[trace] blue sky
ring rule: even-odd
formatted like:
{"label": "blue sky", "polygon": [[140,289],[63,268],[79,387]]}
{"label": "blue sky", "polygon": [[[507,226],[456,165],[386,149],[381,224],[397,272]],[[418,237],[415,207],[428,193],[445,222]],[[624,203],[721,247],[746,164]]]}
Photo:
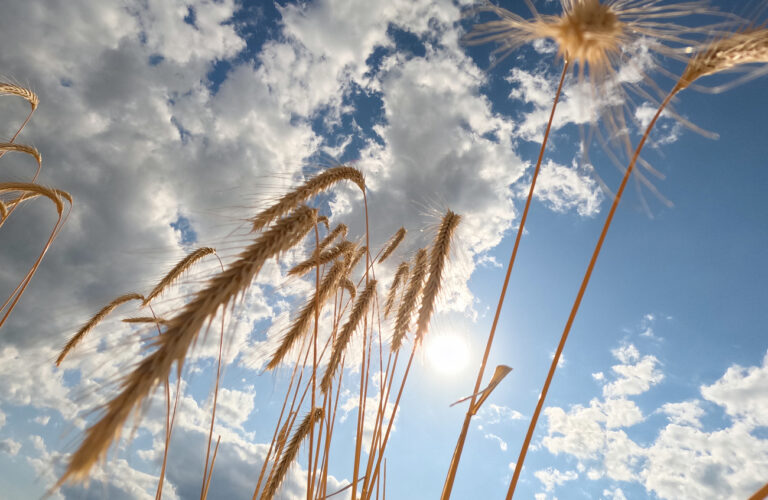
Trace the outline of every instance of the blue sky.
{"label": "blue sky", "polygon": [[[489,59],[492,46],[466,47],[459,40],[476,19],[461,16],[463,2],[398,0],[373,4],[344,0],[286,3],[195,0],[132,2],[74,1],[41,9],[28,2],[9,1],[0,20],[0,74],[36,90],[42,103],[18,141],[35,145],[44,155],[42,183],[69,191],[76,200],[71,216],[0,337],[0,485],[2,498],[37,498],[56,482],[96,408],[114,394],[111,384],[143,355],[138,339],[146,330],[124,326],[119,319],[144,314],[124,305],[58,370],[52,365],[60,345],[113,296],[148,289],[193,246],[215,246],[226,263],[249,241],[242,222],[306,176],[338,162],[350,162],[366,174],[373,246],[378,247],[402,225],[410,232],[389,265],[376,270],[382,283],[390,281],[396,264],[427,243],[437,215],[450,208],[463,216],[430,337],[460,339],[467,355],[465,366],[447,373],[434,367],[428,347],[417,355],[387,451],[387,494],[396,499],[438,498],[466,408],[448,404],[471,393],[560,69],[549,43],[527,44],[493,67]],[[667,114],[660,121],[643,155],[666,179],[649,177],[671,205],[631,183],[618,211],[564,353],[528,455],[516,499],[618,499],[745,498],[768,480],[768,316],[766,203],[765,80],[756,79],[719,95],[687,90],[674,102],[676,113],[719,138],[694,133]],[[489,363],[514,367],[473,420],[452,498],[503,498],[543,380],[609,205],[594,173],[615,191],[621,177],[598,144],[590,146],[593,174],[579,159],[579,128],[598,104],[572,75],[566,84]],[[272,431],[291,368],[263,373],[262,365],[291,315],[314,287],[310,279],[285,280],[285,271],[305,255],[292,251],[263,270],[226,327],[226,360],[216,431],[223,436],[209,498],[237,498],[250,496]],[[198,497],[215,369],[216,335],[209,335],[190,356],[169,462],[165,498]],[[68,485],[53,498],[153,498],[162,454],[162,395],[157,393],[130,441],[123,441],[94,473],[89,487]],[[54,219],[44,206],[30,205],[1,227],[0,290],[12,290]],[[356,384],[347,382],[331,468],[330,492],[350,482]],[[361,195],[343,184],[317,202],[332,221],[349,223],[352,236],[363,234]],[[158,308],[174,311],[220,264],[205,259]],[[0,102],[0,137],[10,137],[25,117],[26,104],[6,96]],[[8,155],[2,159],[4,180],[28,180],[29,160]],[[303,498],[306,452],[278,498]],[[636,97],[634,114],[641,122],[651,105]],[[558,12],[559,2],[535,1],[541,12]],[[523,2],[501,2],[502,6],[527,17]],[[658,59],[671,74],[680,74],[681,62]],[[660,89],[670,89],[673,80],[653,72]],[[728,74],[701,83],[713,86],[738,77]]]}

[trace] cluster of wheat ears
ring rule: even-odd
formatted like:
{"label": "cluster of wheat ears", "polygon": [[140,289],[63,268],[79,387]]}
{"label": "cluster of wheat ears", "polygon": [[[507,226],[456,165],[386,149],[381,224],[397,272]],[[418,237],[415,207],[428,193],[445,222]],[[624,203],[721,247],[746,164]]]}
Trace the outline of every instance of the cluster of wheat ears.
{"label": "cluster of wheat ears", "polygon": [[[290,276],[314,275],[314,292],[296,312],[266,366],[271,370],[284,365],[292,366],[291,378],[269,448],[254,485],[253,498],[271,499],[278,493],[291,465],[298,460],[303,443],[307,443],[307,499],[323,499],[336,492],[327,490],[331,446],[348,351],[356,334],[360,351],[349,355],[359,363],[359,400],[351,488],[352,499],[386,496],[386,448],[415,353],[428,331],[460,216],[447,210],[436,229],[430,247],[420,249],[396,267],[383,299],[376,273],[407,235],[402,228],[376,253],[369,248],[366,185],[361,171],[348,166],[336,166],[317,174],[251,219],[253,240],[239,255],[216,273],[179,308],[165,317],[156,315],[152,302],[173,287],[192,266],[209,256],[219,258],[213,248],[199,248],[185,257],[147,294],[131,293],[116,298],[87,322],[68,342],[55,362],[59,366],[97,324],[120,305],[135,300],[150,314],[123,320],[130,323],[145,323],[157,332],[148,341],[147,355],[121,379],[117,394],[104,405],[97,420],[88,429],[57,485],[87,479],[93,467],[104,458],[131,416],[140,413],[158,386],[165,385],[165,447],[156,497],[161,497],[185,360],[198,340],[221,317],[218,366],[210,428],[201,485],[201,499],[207,496],[221,437],[211,449],[225,333],[224,318],[244,295],[266,262],[293,248],[311,246],[310,257],[287,271]],[[494,317],[465,418],[440,498],[449,499],[471,418],[510,369],[500,365],[485,389],[481,389],[484,373],[563,84],[569,69],[578,68],[578,78],[587,78],[597,94],[613,84],[618,65],[627,57],[633,44],[645,43],[657,54],[685,61],[686,67],[669,92],[653,95],[646,85],[631,85],[633,93],[658,104],[658,109],[637,145],[631,148],[624,106],[607,107],[601,116],[630,158],[611,206],[564,329],[527,432],[506,497],[513,496],[530,441],[574,319],[619,202],[638,161],[652,174],[654,169],[638,158],[652,128],[673,97],[702,77],[748,66],[747,78],[759,75],[768,61],[768,29],[754,24],[733,29],[733,16],[721,15],[717,24],[696,28],[676,23],[690,14],[719,15],[700,1],[664,5],[657,0],[562,0],[560,15],[542,15],[526,0],[533,16],[530,20],[488,3],[472,10],[493,12],[499,19],[477,25],[464,39],[467,44],[497,42],[496,56],[502,57],[524,43],[545,37],[556,43],[564,65]],[[36,175],[31,183],[0,182],[0,226],[22,202],[41,195],[53,201],[60,216],[41,255],[3,307],[3,325],[64,221],[64,203],[73,201],[67,193],[35,184]],[[362,190],[366,222],[365,242],[355,243],[344,223],[330,228],[328,219],[311,206],[317,196],[342,182],[352,183]],[[34,93],[14,85],[0,83],[0,92],[25,98],[35,111],[38,101]],[[33,148],[16,144],[14,138],[0,145],[0,156],[9,150],[31,154],[41,166],[40,154]],[[365,412],[373,385],[379,389],[375,412]],[[327,342],[319,336],[321,316],[329,320]],[[404,369],[397,370],[400,352],[410,342]],[[373,430],[364,454],[364,428]],[[751,498],[768,497],[768,484]],[[638,170],[634,178],[647,186],[646,178]],[[176,391],[170,388],[175,375]]]}

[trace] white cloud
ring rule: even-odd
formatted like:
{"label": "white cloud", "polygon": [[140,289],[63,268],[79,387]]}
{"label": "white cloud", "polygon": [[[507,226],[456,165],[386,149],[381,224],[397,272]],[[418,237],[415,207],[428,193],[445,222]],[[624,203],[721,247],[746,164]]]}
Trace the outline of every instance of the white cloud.
{"label": "white cloud", "polygon": [[511,421],[524,419],[524,417],[521,413],[508,407],[491,403],[487,405],[483,405],[478,413],[478,417],[484,422],[489,425],[504,423],[507,423]]}
{"label": "white cloud", "polygon": [[702,396],[706,399],[724,407],[729,416],[750,426],[768,426],[768,378],[768,353],[763,359],[762,366],[755,366],[746,368],[736,365],[729,367],[723,377],[711,385],[701,387]]}
{"label": "white cloud", "polygon": [[705,413],[698,400],[689,401],[674,403],[666,403],[662,406],[660,411],[667,414],[669,420],[672,424],[683,425],[688,425],[697,428],[701,427],[700,419]]}
{"label": "white cloud", "polygon": [[497,442],[501,451],[503,452],[507,451],[508,447],[508,446],[507,442],[502,439],[502,438],[494,434],[490,433],[485,433],[483,438],[488,439]]}
{"label": "white cloud", "polygon": [[545,202],[548,207],[554,211],[563,213],[574,209],[580,216],[593,216],[598,213],[604,197],[602,190],[594,179],[587,174],[580,173],[575,166],[566,167],[549,160],[542,166],[534,194],[535,198]]}
{"label": "white cloud", "polygon": [[4,453],[11,456],[16,456],[21,448],[22,444],[12,439],[8,438],[0,441],[0,453]]}
{"label": "white cloud", "polygon": [[554,468],[550,467],[543,470],[539,470],[534,472],[535,477],[541,481],[544,487],[546,492],[552,492],[556,486],[560,486],[569,481],[572,481],[578,478],[578,473],[572,470],[563,472]]}
{"label": "white cloud", "polygon": [[638,350],[632,343],[611,351],[622,364],[613,366],[612,371],[619,376],[616,380],[603,386],[603,394],[607,397],[617,397],[641,394],[647,391],[652,386],[657,384],[663,380],[664,375],[658,368],[659,361],[655,356],[649,355],[640,357]]}

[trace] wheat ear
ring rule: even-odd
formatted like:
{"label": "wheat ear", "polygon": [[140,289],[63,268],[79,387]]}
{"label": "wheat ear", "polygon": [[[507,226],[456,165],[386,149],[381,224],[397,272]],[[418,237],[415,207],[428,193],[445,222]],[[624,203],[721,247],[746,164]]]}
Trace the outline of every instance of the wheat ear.
{"label": "wheat ear", "polygon": [[355,268],[362,258],[368,251],[368,246],[361,246],[354,255],[353,255],[348,264],[348,269],[350,273]]}
{"label": "wheat ear", "polygon": [[699,78],[732,69],[745,64],[764,63],[768,62],[768,29],[760,28],[758,29],[750,29],[732,34],[727,37],[714,41],[690,60],[675,90],[676,91],[682,90]]}
{"label": "wheat ear", "polygon": [[41,155],[37,149],[33,147],[28,145],[6,142],[2,142],[0,145],[0,152],[4,152],[11,151],[24,153],[34,157],[38,165],[38,171],[41,165],[42,159]]}
{"label": "wheat ear", "polygon": [[296,206],[341,181],[348,180],[357,184],[365,192],[365,184],[362,173],[353,167],[337,166],[322,172],[292,191],[284,195],[277,203],[263,211],[251,219],[253,224],[252,231],[257,231],[265,227],[275,219],[288,212]]}
{"label": "wheat ear", "polygon": [[61,363],[72,349],[78,345],[86,335],[110,313],[117,307],[122,304],[132,300],[142,300],[145,298],[141,295],[136,293],[130,293],[118,297],[104,307],[99,311],[87,322],[80,328],[76,334],[72,336],[60,353],[56,361],[56,366],[60,366]]}
{"label": "wheat ear", "polygon": [[172,268],[146,297],[141,305],[145,306],[162,293],[167,288],[172,284],[188,269],[195,263],[208,255],[215,253],[215,249],[210,247],[202,247],[187,255]]}
{"label": "wheat ear", "polygon": [[2,222],[8,215],[8,210],[6,205],[1,199],[0,202],[0,222]]}
{"label": "wheat ear", "polygon": [[420,249],[413,258],[412,269],[407,289],[400,303],[397,314],[395,329],[391,343],[391,351],[396,352],[400,349],[403,340],[410,326],[411,319],[413,312],[416,307],[417,301],[422,289],[423,283],[427,270],[427,259],[428,255],[426,249]]}
{"label": "wheat ear", "polygon": [[355,250],[355,246],[352,242],[344,240],[328,250],[320,252],[314,252],[314,256],[298,264],[288,271],[287,275],[296,276],[302,276],[308,272],[313,268],[330,262],[340,257],[349,255]]}
{"label": "wheat ear", "polygon": [[322,393],[327,393],[330,387],[337,369],[348,344],[362,319],[368,311],[371,302],[376,290],[376,280],[370,280],[364,291],[360,295],[355,303],[348,319],[342,328],[334,343],[330,359],[320,385]]}
{"label": "wheat ear", "polygon": [[387,298],[385,304],[385,318],[389,315],[394,305],[397,295],[397,291],[401,284],[405,284],[409,271],[409,266],[407,262],[403,262],[399,265],[389,289]]}
{"label": "wheat ear", "polygon": [[280,486],[284,480],[290,465],[295,460],[302,443],[309,433],[316,421],[322,420],[324,413],[323,408],[314,408],[312,411],[308,412],[292,436],[278,465],[274,473],[266,485],[262,496],[262,500],[271,500],[275,495]]}
{"label": "wheat ear", "polygon": [[349,294],[352,299],[354,299],[356,295],[356,291],[355,286],[352,281],[348,278],[344,278],[341,283],[341,285]]}
{"label": "wheat ear", "polygon": [[316,293],[302,308],[288,331],[284,334],[280,344],[272,356],[271,360],[267,363],[267,369],[271,370],[277,367],[288,353],[296,342],[301,338],[308,329],[314,317],[316,306],[322,308],[324,304],[335,292],[347,271],[347,267],[344,261],[339,260],[335,262],[323,278]]}
{"label": "wheat ear", "polygon": [[335,240],[337,237],[346,238],[348,232],[348,228],[346,224],[340,223],[319,243],[318,248],[321,250],[328,246],[331,242]]}
{"label": "wheat ear", "polygon": [[36,109],[39,103],[39,98],[33,91],[13,84],[0,82],[0,95],[15,95],[24,98],[31,106],[32,110]]}
{"label": "wheat ear", "polygon": [[405,228],[401,227],[389,240],[385,249],[379,259],[379,263],[383,262],[387,258],[390,256],[403,240],[407,232]]}
{"label": "wheat ear", "polygon": [[424,287],[417,323],[416,340],[420,341],[427,330],[434,308],[436,298],[441,286],[442,276],[445,264],[450,252],[451,239],[460,221],[460,216],[449,210],[444,216],[430,251],[429,277]]}
{"label": "wheat ear", "polygon": [[268,230],[261,234],[228,268],[209,280],[206,287],[195,295],[175,317],[171,318],[164,334],[153,339],[156,350],[142,360],[131,373],[123,378],[120,393],[105,405],[101,419],[89,428],[81,445],[70,458],[68,466],[55,488],[70,480],[76,481],[85,478],[95,463],[104,457],[112,441],[117,438],[128,417],[143,403],[157,384],[169,377],[174,362],[180,377],[186,354],[197,338],[205,323],[211,320],[220,309],[224,308],[246,290],[267,259],[298,244],[315,224],[317,211],[301,205],[290,215],[280,220]]}

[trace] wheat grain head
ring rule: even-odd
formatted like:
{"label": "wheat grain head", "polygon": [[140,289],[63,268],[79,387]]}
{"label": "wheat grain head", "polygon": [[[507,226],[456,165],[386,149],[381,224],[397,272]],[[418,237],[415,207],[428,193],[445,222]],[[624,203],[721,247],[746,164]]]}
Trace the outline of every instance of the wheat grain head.
{"label": "wheat grain head", "polygon": [[428,255],[427,250],[422,248],[418,250],[413,258],[408,286],[399,306],[394,331],[391,342],[391,350],[396,352],[400,349],[403,340],[410,326],[411,318],[414,310],[415,310],[427,271],[427,267]]}
{"label": "wheat grain head", "polygon": [[388,292],[387,298],[385,302],[385,318],[389,315],[394,305],[396,298],[398,289],[401,283],[404,284],[409,272],[409,267],[408,263],[404,261],[399,266],[394,276]]}
{"label": "wheat grain head", "polygon": [[135,369],[123,378],[120,393],[104,405],[102,417],[85,431],[85,437],[79,447],[71,456],[66,470],[55,486],[57,488],[67,481],[75,481],[85,479],[93,465],[104,457],[113,440],[117,439],[127,419],[148,397],[157,384],[169,377],[174,362],[180,375],[187,352],[197,339],[206,322],[211,320],[220,309],[224,308],[246,290],[267,259],[289,249],[301,241],[315,224],[317,211],[300,205],[293,213],[281,219],[261,235],[239,255],[238,259],[220,273],[209,280],[205,288],[196,294],[177,315],[170,319],[164,333],[153,339],[155,350],[136,365]]}
{"label": "wheat grain head", "polygon": [[188,269],[195,263],[208,255],[215,253],[215,249],[210,247],[201,247],[186,256],[181,260],[169,271],[146,297],[141,305],[147,306],[152,300],[161,294],[164,290],[170,286]]}
{"label": "wheat grain head", "polygon": [[39,98],[33,91],[10,83],[0,82],[0,95],[15,95],[23,98],[29,103],[33,111],[36,109],[39,103]]}
{"label": "wheat grain head", "polygon": [[402,226],[389,240],[385,249],[379,259],[379,263],[383,262],[387,257],[389,257],[403,240],[406,234],[406,229]]}

